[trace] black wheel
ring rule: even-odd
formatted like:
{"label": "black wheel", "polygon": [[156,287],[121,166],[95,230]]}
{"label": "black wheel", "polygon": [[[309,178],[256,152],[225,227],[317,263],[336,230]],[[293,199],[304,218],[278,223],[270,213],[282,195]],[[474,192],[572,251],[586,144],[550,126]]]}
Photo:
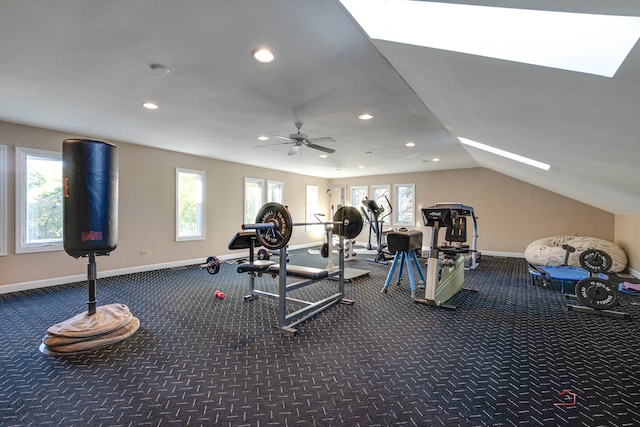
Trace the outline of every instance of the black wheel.
{"label": "black wheel", "polygon": [[579,301],[586,306],[598,310],[610,309],[618,305],[618,290],[616,286],[607,281],[597,278],[587,278],[578,282],[575,287],[575,292]]}

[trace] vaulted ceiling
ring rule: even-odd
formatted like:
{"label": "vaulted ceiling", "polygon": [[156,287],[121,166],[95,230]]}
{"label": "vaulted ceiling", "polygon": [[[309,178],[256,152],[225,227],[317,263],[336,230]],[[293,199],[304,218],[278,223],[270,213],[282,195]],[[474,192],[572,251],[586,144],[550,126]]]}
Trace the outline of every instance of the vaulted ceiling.
{"label": "vaulted ceiling", "polygon": [[[338,1],[250,0],[219,1],[201,0],[22,0],[0,2],[0,120],[63,131],[68,133],[137,144],[310,175],[334,178],[477,167],[484,167],[614,213],[640,215],[640,47],[636,45],[613,78],[604,77],[434,49],[370,39]],[[548,0],[472,0],[447,2],[576,12],[640,16],[638,0],[569,0],[560,2]],[[303,146],[299,155],[288,156],[290,145],[273,136],[295,133],[295,121],[303,121],[302,132],[313,138],[331,136],[336,140],[320,143],[336,151],[321,159],[322,152]],[[550,171],[543,171],[460,144],[457,137],[469,138],[550,164]],[[255,48],[268,46],[277,58],[270,64],[257,63],[250,55]],[[147,100],[160,105],[154,112],[140,107]],[[151,70],[153,64],[165,65],[169,74]],[[358,120],[361,113],[373,114],[373,120]],[[260,135],[271,137],[269,141],[258,141]]]}

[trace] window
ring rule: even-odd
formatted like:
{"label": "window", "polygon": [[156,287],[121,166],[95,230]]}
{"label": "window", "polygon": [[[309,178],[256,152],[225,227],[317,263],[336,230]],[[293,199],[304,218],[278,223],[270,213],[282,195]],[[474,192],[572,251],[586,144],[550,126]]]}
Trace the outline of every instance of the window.
{"label": "window", "polygon": [[391,208],[390,203],[391,200],[390,187],[389,185],[371,185],[371,198],[376,202],[378,206],[383,208],[382,216],[383,218],[383,225],[389,225],[391,220],[389,213],[391,212]]}
{"label": "window", "polygon": [[[306,185],[306,223],[313,223],[318,222],[318,218],[313,215],[320,213],[319,208],[319,191],[318,186],[310,185]],[[323,227],[324,226],[320,225],[309,225],[305,226],[305,231],[317,232],[322,233]],[[321,217],[319,217],[321,221],[325,220]]]}
{"label": "window", "polygon": [[640,37],[640,18],[636,16],[621,16],[484,6],[421,1],[353,0],[340,0],[370,38],[452,51],[610,77],[614,75]]}
{"label": "window", "polygon": [[362,205],[361,203],[364,198],[368,196],[368,186],[350,186],[351,205],[359,210]]}
{"label": "window", "polygon": [[267,180],[267,202],[272,202],[283,203],[283,193],[284,183],[282,182]]}
{"label": "window", "polygon": [[205,209],[204,198],[205,172],[178,168],[176,168],[176,241],[205,239]]}
{"label": "window", "polygon": [[251,224],[255,223],[258,211],[263,206],[263,181],[264,180],[246,177],[244,179],[244,223]]}
{"label": "window", "polygon": [[405,226],[415,226],[415,184],[394,184],[394,225]]}
{"label": "window", "polygon": [[0,256],[7,256],[7,237],[6,235],[7,231],[6,198],[6,192],[7,166],[6,159],[7,147],[4,145],[0,145]]}
{"label": "window", "polygon": [[55,251],[63,249],[62,160],[61,152],[56,152],[16,147],[16,253]]}

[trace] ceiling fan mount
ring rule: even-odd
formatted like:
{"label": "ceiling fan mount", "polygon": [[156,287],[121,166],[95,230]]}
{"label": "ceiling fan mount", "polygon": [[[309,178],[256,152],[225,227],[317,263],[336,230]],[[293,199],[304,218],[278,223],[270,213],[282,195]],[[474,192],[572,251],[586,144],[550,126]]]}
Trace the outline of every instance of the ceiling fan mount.
{"label": "ceiling fan mount", "polygon": [[326,141],[335,142],[334,137],[328,137],[310,138],[305,134],[300,132],[303,125],[302,121],[297,121],[293,124],[297,128],[297,133],[291,133],[288,137],[276,135],[273,137],[285,140],[284,144],[292,144],[292,146],[288,153],[289,157],[296,154],[301,154],[301,147],[304,146],[328,153],[335,153],[334,149],[317,144],[317,142]]}

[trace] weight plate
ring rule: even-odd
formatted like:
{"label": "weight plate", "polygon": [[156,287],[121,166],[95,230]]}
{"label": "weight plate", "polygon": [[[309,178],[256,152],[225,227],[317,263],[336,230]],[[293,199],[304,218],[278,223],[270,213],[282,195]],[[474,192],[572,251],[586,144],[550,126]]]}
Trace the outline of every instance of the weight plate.
{"label": "weight plate", "polygon": [[258,229],[257,234],[258,238],[264,247],[268,249],[279,249],[285,247],[291,238],[292,232],[292,218],[286,206],[275,202],[270,202],[262,206],[257,215],[256,219],[256,223],[270,223],[274,224],[274,228],[270,229]]}
{"label": "weight plate", "polygon": [[607,271],[611,268],[612,264],[612,258],[605,252],[600,250],[594,249],[588,249],[580,254],[579,261],[581,266],[585,269],[590,272],[597,273],[603,273]]}
{"label": "weight plate", "polygon": [[220,268],[220,263],[216,256],[211,256],[207,258],[206,263],[207,264],[208,264],[207,268],[207,272],[210,274],[216,274],[219,272]]}
{"label": "weight plate", "polygon": [[363,227],[363,221],[362,216],[359,210],[351,206],[343,206],[335,212],[333,219],[334,222],[339,222],[342,224],[336,224],[334,231],[337,235],[343,236],[347,239],[353,239],[359,235]]}
{"label": "weight plate", "polygon": [[597,310],[610,309],[618,304],[618,291],[617,287],[609,282],[599,278],[587,278],[579,281],[575,287],[575,292],[578,299],[582,304]]}
{"label": "weight plate", "polygon": [[321,248],[321,256],[324,258],[328,258],[329,256],[329,251],[328,244],[326,243],[324,243]]}
{"label": "weight plate", "polygon": [[259,251],[258,249],[258,259],[261,260],[269,260],[270,256],[268,251],[264,249],[260,249]]}

